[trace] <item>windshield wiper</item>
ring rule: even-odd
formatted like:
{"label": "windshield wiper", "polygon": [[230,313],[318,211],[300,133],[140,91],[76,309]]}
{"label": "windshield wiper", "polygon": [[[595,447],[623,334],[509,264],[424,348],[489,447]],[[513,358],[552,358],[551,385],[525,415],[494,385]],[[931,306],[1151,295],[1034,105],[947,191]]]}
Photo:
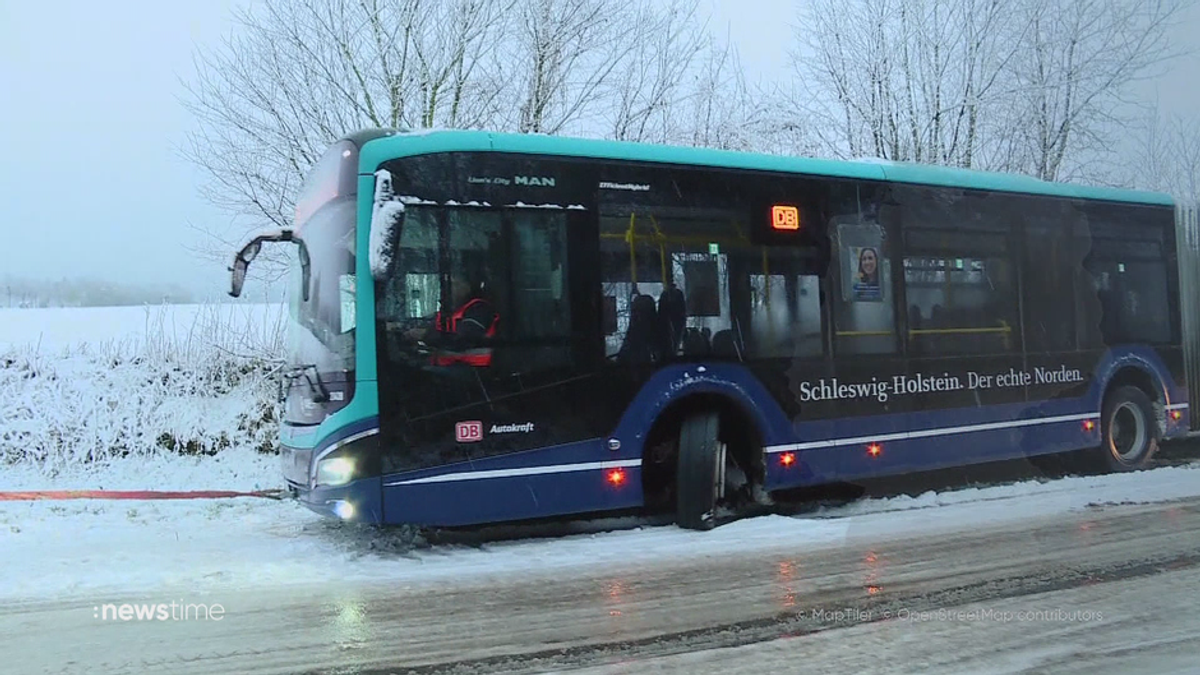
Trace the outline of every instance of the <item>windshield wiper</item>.
{"label": "windshield wiper", "polygon": [[320,377],[318,368],[316,364],[305,364],[293,368],[285,372],[284,376],[289,384],[300,377],[304,377],[309,386],[313,401],[319,403],[329,402],[330,398],[330,394],[322,379]]}

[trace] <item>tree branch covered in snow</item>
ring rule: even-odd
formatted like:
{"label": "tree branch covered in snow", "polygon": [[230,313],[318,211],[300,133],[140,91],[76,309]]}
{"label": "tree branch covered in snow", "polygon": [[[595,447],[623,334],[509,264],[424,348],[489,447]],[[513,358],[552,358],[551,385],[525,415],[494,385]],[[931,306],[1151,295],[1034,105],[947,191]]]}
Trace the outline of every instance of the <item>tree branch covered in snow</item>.
{"label": "tree branch covered in snow", "polygon": [[792,55],[802,94],[792,98],[797,110],[809,117],[811,134],[826,153],[844,157],[866,156],[1025,173],[1049,180],[1093,177],[1090,162],[1110,149],[1112,137],[1131,121],[1123,114],[1130,87],[1176,53],[1167,40],[1167,26],[1188,4],[1187,0],[1020,0],[814,0],[801,15],[797,35],[806,47]]}
{"label": "tree branch covered in snow", "polygon": [[687,80],[695,75],[695,68],[701,55],[711,40],[705,25],[698,21],[696,4],[687,0],[668,0],[660,13],[647,6],[634,8],[630,19],[638,49],[616,75],[614,86],[610,87],[613,109],[609,136],[615,140],[666,142],[672,139],[685,122],[676,118],[680,106],[699,93]]}
{"label": "tree branch covered in snow", "polygon": [[1142,129],[1138,134],[1138,143],[1133,152],[1133,161],[1128,174],[1128,183],[1135,187],[1162,191],[1173,195],[1179,202],[1200,207],[1200,115],[1163,117],[1156,108],[1147,115]]}

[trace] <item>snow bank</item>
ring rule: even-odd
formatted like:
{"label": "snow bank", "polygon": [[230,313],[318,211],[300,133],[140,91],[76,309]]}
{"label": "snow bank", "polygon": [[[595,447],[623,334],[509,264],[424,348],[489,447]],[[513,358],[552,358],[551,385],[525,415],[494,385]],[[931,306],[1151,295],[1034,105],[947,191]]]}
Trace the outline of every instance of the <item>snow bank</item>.
{"label": "snow bank", "polygon": [[138,308],[103,308],[7,311],[4,320],[6,342],[0,343],[0,465],[19,465],[47,476],[127,458],[143,458],[166,454],[211,455],[233,448],[248,448],[262,452],[275,452],[278,413],[272,371],[283,349],[283,310],[277,306],[167,306],[140,309],[142,321],[133,321]]}

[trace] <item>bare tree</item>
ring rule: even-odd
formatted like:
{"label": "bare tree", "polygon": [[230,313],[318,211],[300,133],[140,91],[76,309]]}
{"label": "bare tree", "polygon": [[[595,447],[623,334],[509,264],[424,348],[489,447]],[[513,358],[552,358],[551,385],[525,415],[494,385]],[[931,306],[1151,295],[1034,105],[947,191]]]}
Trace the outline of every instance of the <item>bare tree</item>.
{"label": "bare tree", "polygon": [[1009,17],[1001,0],[864,0],[850,3],[833,0],[819,0],[802,16],[797,32],[805,49],[792,54],[803,89],[796,107],[813,118],[812,132],[830,152],[844,156],[869,156],[972,167],[979,163],[988,127],[996,122],[989,118],[990,104],[1004,97],[1004,71],[1017,51],[1023,26]]}
{"label": "bare tree", "polygon": [[617,140],[667,142],[673,140],[681,123],[676,114],[683,103],[697,92],[688,84],[703,51],[711,47],[712,40],[707,33],[705,25],[698,21],[696,3],[691,0],[668,0],[661,10],[647,4],[638,10],[631,39],[641,47],[623,65],[611,80],[610,94],[614,108],[609,136]]}
{"label": "bare tree", "polygon": [[1175,159],[1175,169],[1172,180],[1166,183],[1167,188],[1185,203],[1200,208],[1200,117],[1193,116],[1189,118],[1176,118],[1169,133],[1174,137]]}
{"label": "bare tree", "polygon": [[1131,153],[1129,165],[1137,168],[1129,173],[1127,183],[1133,187],[1156,190],[1172,194],[1180,203],[1200,206],[1200,116],[1181,116],[1163,117],[1157,109],[1147,114],[1138,136],[1138,143]]}
{"label": "bare tree", "polygon": [[556,134],[571,131],[581,132],[600,123],[598,99],[614,76],[637,49],[637,6],[633,0],[528,0],[518,4],[514,11],[514,24],[506,36],[501,67],[513,95],[507,108],[510,118],[503,126],[514,126],[519,132]]}
{"label": "bare tree", "polygon": [[645,5],[635,21],[636,30],[629,36],[638,46],[605,88],[605,97],[611,100],[613,109],[608,137],[619,140],[642,141],[745,150],[754,148],[764,127],[762,98],[748,86],[736,50],[727,37],[723,41],[709,32],[707,20],[699,16],[695,0],[667,0],[659,6]]}
{"label": "bare tree", "polygon": [[[506,86],[495,67],[496,49],[507,26],[508,17],[516,0],[460,0],[454,3],[435,4],[436,12],[422,14],[424,30],[417,33],[424,38],[415,42],[413,55],[418,65],[417,89],[420,105],[417,127],[480,128],[488,125],[494,119],[501,104],[500,95]],[[392,127],[405,126],[393,122]]]}
{"label": "bare tree", "polygon": [[683,112],[691,115],[678,140],[683,144],[733,150],[772,150],[771,141],[763,138],[767,128],[766,107],[761,102],[764,98],[752,90],[745,77],[738,53],[727,38],[723,43],[710,38],[705,46],[699,66],[692,78],[693,94]]}
{"label": "bare tree", "polygon": [[[184,104],[198,119],[198,127],[188,138],[182,153],[211,178],[201,189],[203,197],[232,215],[234,222],[224,231],[203,231],[208,240],[197,251],[222,259],[244,231],[266,225],[284,226],[291,223],[294,197],[304,175],[332,140],[364,127],[480,127],[494,119],[504,82],[495,70],[495,51],[513,0],[267,0],[238,12],[236,33],[216,49],[197,54],[195,79],[183,82],[186,92]],[[277,273],[281,265],[258,267]]]}
{"label": "bare tree", "polygon": [[1102,152],[1111,145],[1113,134],[1130,121],[1124,110],[1130,84],[1153,74],[1156,67],[1177,53],[1167,40],[1167,29],[1187,4],[1182,0],[1146,0],[1135,2],[1120,0],[1028,0],[1023,9],[1032,25],[1016,70],[1016,88],[1024,102],[1023,118],[1029,121],[1022,128],[1029,151],[1023,169],[1032,175],[1049,180],[1086,174],[1086,167],[1069,159],[1072,152],[1081,157]]}
{"label": "bare tree", "polygon": [[1101,172],[1089,160],[1110,145],[1110,134],[1121,127],[1129,87],[1172,55],[1165,28],[1189,0],[1017,0],[816,0],[802,16],[797,32],[806,48],[792,56],[805,95],[796,107],[812,118],[811,133],[825,151],[839,156],[865,156],[1027,173],[1049,180],[1096,177]]}

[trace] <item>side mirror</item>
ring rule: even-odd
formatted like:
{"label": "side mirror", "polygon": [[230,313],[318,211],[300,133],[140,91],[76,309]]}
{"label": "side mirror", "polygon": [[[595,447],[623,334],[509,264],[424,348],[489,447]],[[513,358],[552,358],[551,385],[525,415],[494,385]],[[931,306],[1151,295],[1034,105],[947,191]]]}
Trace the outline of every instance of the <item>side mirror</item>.
{"label": "side mirror", "polygon": [[237,297],[241,295],[249,265],[257,256],[261,250],[262,239],[256,238],[242,248],[235,257],[232,267],[229,268],[232,273],[230,296]]}
{"label": "side mirror", "polygon": [[301,286],[302,300],[307,303],[310,299],[311,261],[307,246],[304,241],[300,239],[295,239],[299,246],[299,259],[301,267]]}
{"label": "side mirror", "polygon": [[243,288],[248,267],[247,263],[239,258],[236,258],[230,270],[232,274],[231,283],[230,296],[235,298],[240,297]]}
{"label": "side mirror", "polygon": [[403,224],[405,209],[403,202],[396,199],[393,191],[391,174],[384,169],[376,173],[376,192],[369,237],[370,253],[370,269],[374,281],[384,281],[391,276],[395,266],[395,254]]}
{"label": "side mirror", "polygon": [[405,217],[403,206],[399,201],[393,201],[386,204],[376,212],[372,225],[371,271],[374,281],[385,281],[392,276],[396,266],[396,252]]}
{"label": "side mirror", "polygon": [[229,295],[236,298],[241,295],[250,263],[260,254],[263,242],[270,242],[293,241],[293,232],[289,228],[261,233],[255,236],[235,255],[232,265],[228,268],[231,273],[231,287]]}

